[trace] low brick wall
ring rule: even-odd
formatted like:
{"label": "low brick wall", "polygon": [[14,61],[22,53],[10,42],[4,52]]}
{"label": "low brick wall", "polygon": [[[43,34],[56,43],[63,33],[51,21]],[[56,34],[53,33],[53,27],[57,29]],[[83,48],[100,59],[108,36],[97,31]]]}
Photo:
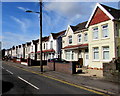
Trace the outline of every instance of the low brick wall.
{"label": "low brick wall", "polygon": [[[40,66],[40,61],[29,59],[28,60],[28,66]],[[47,65],[47,60],[43,60],[42,63],[42,65]]]}
{"label": "low brick wall", "polygon": [[73,63],[72,62],[68,63],[61,63],[55,62],[57,63],[53,62],[48,62],[47,65],[50,71],[51,70],[65,73],[72,74],[76,73],[76,65]]}
{"label": "low brick wall", "polygon": [[116,71],[116,64],[114,63],[103,63],[103,74],[104,78],[110,81],[116,82],[120,82],[120,73],[117,69]]}
{"label": "low brick wall", "polygon": [[21,58],[17,58],[16,61],[16,63],[21,63]]}

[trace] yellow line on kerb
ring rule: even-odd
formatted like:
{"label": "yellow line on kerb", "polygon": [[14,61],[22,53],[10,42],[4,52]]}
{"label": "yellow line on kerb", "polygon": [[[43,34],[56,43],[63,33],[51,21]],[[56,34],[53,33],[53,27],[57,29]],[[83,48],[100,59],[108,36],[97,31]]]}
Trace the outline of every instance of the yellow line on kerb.
{"label": "yellow line on kerb", "polygon": [[[34,71],[28,70],[23,68],[17,67],[19,66],[12,65],[12,66],[23,70],[29,72],[36,74],[41,76],[46,77],[50,79],[58,81],[62,83],[76,87],[82,89],[89,91],[94,93],[103,95],[104,96],[111,96],[104,93],[90,89],[82,86],[70,83],[66,81],[65,81],[52,77],[42,74],[38,73]],[[8,63],[7,65],[9,65]]]}

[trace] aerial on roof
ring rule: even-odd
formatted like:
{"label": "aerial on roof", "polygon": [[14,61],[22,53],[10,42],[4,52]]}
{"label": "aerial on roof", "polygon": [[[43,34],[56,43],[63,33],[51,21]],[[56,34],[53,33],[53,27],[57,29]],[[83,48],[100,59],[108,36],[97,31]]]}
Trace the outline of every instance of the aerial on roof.
{"label": "aerial on roof", "polygon": [[63,34],[67,31],[65,30],[63,31],[62,31],[58,33],[51,33],[53,37],[53,39],[56,39],[60,36],[65,35]]}

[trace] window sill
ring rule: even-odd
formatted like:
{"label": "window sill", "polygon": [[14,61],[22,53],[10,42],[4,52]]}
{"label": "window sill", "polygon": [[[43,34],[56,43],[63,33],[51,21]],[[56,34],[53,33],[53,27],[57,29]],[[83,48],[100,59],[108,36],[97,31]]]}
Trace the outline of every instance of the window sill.
{"label": "window sill", "polygon": [[84,41],[85,43],[89,41]]}
{"label": "window sill", "polygon": [[99,62],[101,60],[92,60],[95,62]]}
{"label": "window sill", "polygon": [[104,62],[110,62],[112,60],[101,60]]}
{"label": "window sill", "polygon": [[83,44],[83,42],[78,42],[78,44]]}
{"label": "window sill", "polygon": [[94,39],[91,41],[98,41],[100,39]]}
{"label": "window sill", "polygon": [[100,38],[103,40],[106,39],[110,39],[110,37],[109,37]]}

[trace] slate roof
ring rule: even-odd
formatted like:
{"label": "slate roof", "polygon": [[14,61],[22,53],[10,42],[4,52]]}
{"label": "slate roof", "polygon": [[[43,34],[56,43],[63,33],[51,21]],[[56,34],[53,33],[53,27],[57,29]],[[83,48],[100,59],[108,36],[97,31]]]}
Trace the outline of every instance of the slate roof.
{"label": "slate roof", "polygon": [[15,47],[15,46],[13,46],[12,48],[14,51]]}
{"label": "slate roof", "polygon": [[35,40],[32,40],[33,44],[35,44],[39,42],[39,39]]}
{"label": "slate roof", "polygon": [[65,30],[63,31],[62,31],[58,33],[51,33],[53,37],[53,39],[56,39],[60,36],[65,35],[63,34],[67,31]]}
{"label": "slate roof", "polygon": [[27,42],[27,46],[31,45],[31,42]]}
{"label": "slate roof", "polygon": [[21,48],[21,45],[18,45],[19,48]]}
{"label": "slate roof", "polygon": [[71,26],[70,24],[71,29],[72,27],[73,32],[81,30],[86,29],[85,27],[87,23],[87,21],[80,23],[79,24],[75,26]]}
{"label": "slate roof", "polygon": [[45,36],[47,37],[43,37],[42,40],[43,41],[48,41],[49,40],[49,36]]}
{"label": "slate roof", "polygon": [[118,9],[113,8],[102,4],[99,5],[103,6],[114,18],[118,20],[120,17],[120,10]]}
{"label": "slate roof", "polygon": [[26,44],[22,44],[23,48],[25,45]]}
{"label": "slate roof", "polygon": [[18,48],[18,46],[15,47]]}

